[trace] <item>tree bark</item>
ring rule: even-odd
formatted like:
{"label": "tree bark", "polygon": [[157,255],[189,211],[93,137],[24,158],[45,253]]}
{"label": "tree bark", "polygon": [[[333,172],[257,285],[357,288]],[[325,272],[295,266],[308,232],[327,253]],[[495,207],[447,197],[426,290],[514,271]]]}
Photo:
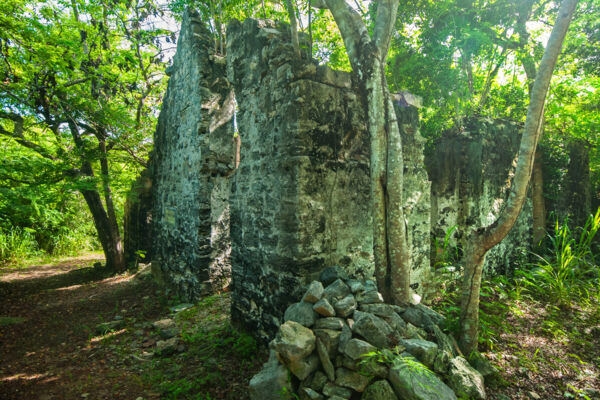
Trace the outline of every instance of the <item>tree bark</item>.
{"label": "tree bark", "polygon": [[292,0],[286,0],[286,4],[289,17],[290,21],[290,25],[291,39],[293,47],[297,57],[300,57],[300,49],[298,35],[297,24],[295,12],[295,9],[292,3]]}
{"label": "tree bark", "polygon": [[343,0],[326,0],[326,4],[332,13],[344,41],[353,71],[359,83],[366,110],[371,149],[370,170],[373,219],[373,247],[375,263],[375,275],[379,289],[387,301],[399,304],[407,304],[410,298],[410,256],[407,243],[402,194],[403,182],[403,161],[401,145],[401,138],[385,75],[385,62],[395,22],[398,4],[397,0],[382,1],[378,3],[377,14],[371,37],[360,15]]}
{"label": "tree bark", "polygon": [[[119,232],[116,216],[108,182],[108,165],[105,155],[106,147],[102,145],[103,141],[100,141],[99,147],[100,153],[104,148],[104,153],[101,157],[101,166],[103,177],[103,184],[108,212],[105,209],[98,190],[89,188],[83,188],[79,191],[81,192],[91,213],[106,260],[106,268],[114,272],[122,272],[126,269],[126,265],[123,246]],[[71,118],[68,123],[76,147],[82,152],[81,159],[81,174],[94,180],[95,176],[91,162],[85,156],[85,147],[81,138],[78,126]],[[101,136],[100,134],[96,136],[100,140]]]}
{"label": "tree bark", "polygon": [[554,68],[571,20],[577,4],[577,0],[563,0],[555,23],[538,70],[531,94],[524,130],[521,141],[516,169],[507,203],[498,220],[488,227],[477,229],[471,233],[464,250],[465,271],[462,284],[459,344],[464,354],[468,355],[476,350],[479,326],[479,303],[481,279],[484,259],[487,252],[504,238],[513,226],[521,210],[527,195],[527,187],[531,176],[536,148],[540,133],[540,124],[542,119],[545,101]]}

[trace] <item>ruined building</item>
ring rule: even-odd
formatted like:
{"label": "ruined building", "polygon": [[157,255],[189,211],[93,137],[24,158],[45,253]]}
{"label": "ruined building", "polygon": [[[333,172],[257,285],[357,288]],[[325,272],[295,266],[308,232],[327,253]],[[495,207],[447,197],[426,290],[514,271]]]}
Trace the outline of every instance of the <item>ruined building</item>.
{"label": "ruined building", "polygon": [[[299,299],[305,285],[329,265],[339,265],[351,276],[366,278],[373,275],[372,220],[370,209],[369,144],[364,112],[350,75],[296,56],[291,46],[288,30],[269,22],[249,20],[228,25],[226,57],[215,53],[212,38],[192,11],[185,16],[157,130],[152,165],[152,271],[183,298],[190,300],[232,284],[232,317],[265,339],[274,333],[288,304]],[[430,174],[425,170],[424,141],[418,130],[418,111],[414,97],[402,92],[393,99],[404,146],[404,207],[411,254],[411,288],[425,296],[432,280],[430,235],[441,235],[454,224],[465,230],[471,222],[491,221],[502,197],[514,147],[494,159],[494,145],[489,143],[500,128],[489,126],[475,127],[470,135],[443,138],[440,148],[434,152]],[[510,261],[512,248],[509,244],[496,258]],[[518,141],[507,126],[504,133],[509,141]],[[516,239],[527,242],[527,231]],[[459,178],[450,173],[461,170]]]}

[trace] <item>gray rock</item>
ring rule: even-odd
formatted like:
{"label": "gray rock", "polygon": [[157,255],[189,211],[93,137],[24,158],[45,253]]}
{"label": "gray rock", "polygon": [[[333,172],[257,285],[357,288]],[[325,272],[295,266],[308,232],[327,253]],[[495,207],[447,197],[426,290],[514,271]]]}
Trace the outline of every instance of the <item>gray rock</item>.
{"label": "gray rock", "polygon": [[375,281],[371,280],[366,280],[364,284],[365,288],[365,291],[377,291],[378,289],[377,284]]}
{"label": "gray rock", "polygon": [[323,368],[330,382],[335,380],[335,370],[331,360],[330,356],[327,351],[326,346],[317,338],[316,343],[317,352]]}
{"label": "gray rock", "polygon": [[[339,356],[340,358],[339,367],[343,367],[349,369],[349,370],[358,371],[359,369],[358,363],[354,360],[345,355],[341,355]],[[338,366],[338,359],[336,356],[336,366]]]}
{"label": "gray rock", "polygon": [[323,294],[324,288],[322,283],[318,281],[314,281],[308,286],[307,290],[302,299],[302,301],[310,303],[316,303],[321,299]]}
{"label": "gray rock", "polygon": [[298,379],[303,380],[307,378],[312,372],[316,371],[319,366],[319,355],[313,353],[307,357],[291,362],[287,365],[289,369]]}
{"label": "gray rock", "polygon": [[438,352],[438,345],[435,343],[429,341],[417,339],[409,339],[405,340],[400,340],[399,343],[406,348],[406,351],[413,355],[420,361],[427,366],[431,368],[434,364],[434,362]]}
{"label": "gray rock", "polygon": [[123,320],[114,320],[116,321],[111,321],[98,324],[95,329],[95,333],[98,335],[103,335],[107,333],[121,329],[125,326],[125,321]]}
{"label": "gray rock", "polygon": [[351,293],[342,299],[337,301],[334,306],[336,312],[339,316],[343,317],[347,317],[351,315],[355,311],[357,307],[357,303],[353,295]]}
{"label": "gray rock", "polygon": [[344,399],[348,399],[352,396],[352,392],[351,390],[347,388],[341,387],[330,382],[329,382],[324,386],[323,390],[323,394],[324,394],[331,397],[336,396],[340,397]]}
{"label": "gray rock", "polygon": [[339,349],[343,349],[348,341],[352,338],[352,333],[351,329],[349,325],[344,323],[339,340]]}
{"label": "gray rock", "polygon": [[407,325],[405,321],[396,313],[392,313],[390,317],[382,317],[392,328],[396,333],[395,337],[402,337],[406,336],[407,329]]}
{"label": "gray rock", "polygon": [[288,372],[286,368],[278,362],[274,352],[272,350],[270,359],[263,366],[260,372],[251,379],[249,385],[250,400],[281,400],[280,395],[286,387],[289,387],[288,376]]}
{"label": "gray rock", "polygon": [[445,351],[449,353],[454,357],[459,355],[458,350],[454,345],[454,341],[450,337],[444,333],[442,331],[437,325],[434,325],[432,330],[435,337],[436,342],[441,350]]}
{"label": "gray rock", "polygon": [[394,362],[394,366],[390,369],[388,378],[397,396],[402,399],[411,400],[457,400],[456,396],[452,390],[446,385],[432,372],[413,358],[404,356]]}
{"label": "gray rock", "polygon": [[486,395],[484,387],[484,380],[482,375],[470,365],[464,357],[456,357],[450,360],[449,368],[447,377],[449,386],[454,390],[457,396],[481,400],[485,399]]}
{"label": "gray rock", "polygon": [[338,368],[336,371],[336,378],[335,383],[336,385],[348,388],[358,392],[363,392],[368,385],[372,378],[367,376],[361,375],[360,373],[344,368]]}
{"label": "gray rock", "polygon": [[379,380],[374,382],[367,387],[363,393],[361,400],[398,400],[392,388],[387,380]]}
{"label": "gray rock", "polygon": [[369,376],[381,378],[387,378],[389,371],[389,367],[385,364],[379,363],[374,360],[367,362],[363,362],[358,365],[358,369],[362,375],[363,374]]}
{"label": "gray rock", "polygon": [[314,329],[323,329],[342,330],[345,324],[344,320],[342,318],[334,317],[329,317],[327,318],[321,318],[316,320],[314,327]]}
{"label": "gray rock", "polygon": [[492,365],[490,361],[479,352],[473,352],[469,358],[469,362],[483,377],[485,381],[491,380],[499,376],[499,372],[497,368]]}
{"label": "gray rock", "polygon": [[339,339],[341,335],[341,331],[325,329],[316,329],[312,332],[314,332],[315,336],[320,339],[325,346],[330,357],[333,356],[337,352],[339,344]]}
{"label": "gray rock", "polygon": [[381,303],[376,303],[374,304],[361,304],[360,309],[362,311],[371,313],[380,317],[384,317],[388,318],[395,314],[396,314],[396,309],[392,305]]}
{"label": "gray rock", "polygon": [[152,327],[156,329],[162,329],[169,328],[173,326],[175,326],[175,321],[172,319],[161,319],[163,320],[158,320],[152,323]]}
{"label": "gray rock", "polygon": [[339,266],[333,266],[324,269],[320,275],[320,280],[324,285],[328,285],[335,281],[339,279],[344,280],[348,279],[346,272]]}
{"label": "gray rock", "polygon": [[306,357],[314,350],[316,338],[312,331],[296,322],[292,321],[288,321],[281,325],[277,336],[272,343],[273,348],[281,357],[284,362],[288,363],[296,361]]}
{"label": "gray rock", "polygon": [[313,306],[313,310],[322,316],[327,317],[333,317],[336,315],[335,310],[332,305],[331,305],[327,299],[320,299],[320,300],[316,302]]}
{"label": "gray rock", "polygon": [[440,314],[421,304],[415,305],[410,305],[402,315],[402,317],[405,321],[410,323],[429,332],[433,332],[433,325],[439,325],[444,321],[444,317],[440,315]]}
{"label": "gray rock", "polygon": [[331,396],[330,397],[329,395],[328,400],[346,400],[346,398],[335,395]]}
{"label": "gray rock", "polygon": [[380,348],[387,347],[391,344],[391,338],[393,334],[392,328],[382,319],[372,314],[358,311],[354,312],[355,322],[351,331],[363,337],[368,342]]}
{"label": "gray rock", "polygon": [[341,299],[345,297],[351,293],[349,287],[340,279],[338,279],[332,283],[325,288],[323,294],[323,298],[326,298],[330,303],[335,304],[336,301]]}
{"label": "gray rock", "polygon": [[310,388],[305,387],[305,388],[300,389],[300,396],[301,400],[324,400],[324,398],[321,394]]}
{"label": "gray rock", "polygon": [[350,289],[353,294],[356,294],[364,291],[365,287],[363,283],[358,280],[352,279],[346,281],[346,282]]}
{"label": "gray rock", "polygon": [[178,327],[176,325],[174,320],[170,319],[164,319],[156,321],[151,325],[156,329],[157,329],[161,338],[165,339],[169,339],[173,337],[178,335],[179,331]]}
{"label": "gray rock", "polygon": [[359,293],[357,296],[357,300],[361,305],[364,304],[370,304],[383,303],[384,301],[383,297],[380,293],[375,290],[368,290],[370,291],[366,291],[363,293]]}
{"label": "gray rock", "polygon": [[310,387],[314,390],[318,392],[322,391],[324,386],[327,382],[327,377],[324,373],[319,370],[317,370],[310,384]]}
{"label": "gray rock", "polygon": [[284,317],[284,321],[293,321],[298,323],[308,328],[314,325],[316,319],[316,315],[313,309],[313,304],[304,302],[298,302],[300,303],[295,303],[289,306],[285,312]]}
{"label": "gray rock", "polygon": [[194,306],[194,304],[188,303],[183,303],[176,306],[169,307],[169,310],[174,313],[177,313],[190,308]]}
{"label": "gray rock", "polygon": [[445,375],[448,372],[450,361],[453,357],[449,352],[442,350],[438,350],[437,354],[434,361],[433,368],[435,372]]}
{"label": "gray rock", "polygon": [[405,336],[412,339],[418,339],[425,340],[425,337],[427,337],[427,333],[424,329],[418,328],[412,324],[411,323],[407,323],[406,325]]}
{"label": "gray rock", "polygon": [[167,356],[173,354],[178,351],[178,338],[174,337],[166,340],[161,340],[156,343],[155,354],[161,356]]}
{"label": "gray rock", "polygon": [[354,360],[358,360],[365,354],[375,351],[376,347],[365,341],[355,338],[348,341],[344,347],[344,353],[349,357]]}

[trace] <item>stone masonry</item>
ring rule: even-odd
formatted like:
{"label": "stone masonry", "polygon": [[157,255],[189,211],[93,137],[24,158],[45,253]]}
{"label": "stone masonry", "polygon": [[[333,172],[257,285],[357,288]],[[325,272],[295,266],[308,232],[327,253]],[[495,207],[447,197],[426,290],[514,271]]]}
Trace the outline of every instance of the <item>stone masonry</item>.
{"label": "stone masonry", "polygon": [[[508,196],[510,180],[514,169],[514,160],[520,144],[520,125],[507,121],[483,119],[471,119],[466,122],[463,130],[459,132],[447,132],[436,142],[434,153],[427,159],[432,184],[431,203],[432,235],[442,244],[447,231],[455,227],[453,238],[460,240],[465,237],[467,230],[491,224],[496,220]],[[531,201],[527,201],[513,228],[505,239],[489,251],[486,257],[484,267],[487,272],[505,273],[511,271],[511,265],[526,253],[530,247],[531,239],[532,214]],[[450,245],[457,245],[454,239]]]}
{"label": "stone masonry", "polygon": [[[363,108],[353,86],[350,74],[332,70],[294,56],[287,31],[262,21],[246,20],[243,24],[235,21],[229,25],[227,51],[228,76],[234,87],[239,110],[237,117],[242,143],[240,167],[233,180],[231,207],[233,318],[266,338],[271,336],[280,324],[283,312],[292,301],[298,300],[304,285],[312,280],[326,265],[339,265],[351,276],[364,279],[373,275],[372,224],[369,175],[369,144]],[[410,157],[405,166],[409,184],[405,189],[407,215],[418,216],[408,222],[414,237],[413,254],[418,261],[414,266],[414,286],[418,291],[429,267],[429,185],[423,163],[423,143],[418,132],[418,114],[415,107],[399,102],[400,126]]]}
{"label": "stone masonry", "polygon": [[214,53],[212,37],[195,12],[187,12],[184,18],[167,90],[154,139],[155,144],[153,181],[154,191],[154,256],[152,260],[153,273],[172,287],[182,299],[190,300],[226,286],[230,276],[229,203],[229,176],[234,170],[235,146],[233,139],[233,115],[235,107],[233,92],[226,78],[225,58]]}

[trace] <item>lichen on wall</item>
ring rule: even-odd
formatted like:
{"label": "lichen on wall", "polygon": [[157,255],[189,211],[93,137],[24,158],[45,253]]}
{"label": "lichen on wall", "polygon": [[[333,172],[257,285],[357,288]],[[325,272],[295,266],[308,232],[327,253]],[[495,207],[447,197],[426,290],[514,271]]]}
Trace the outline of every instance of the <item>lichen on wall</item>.
{"label": "lichen on wall", "polygon": [[226,78],[225,58],[215,53],[213,37],[195,12],[190,11],[185,14],[167,89],[154,138],[155,148],[153,159],[154,211],[154,252],[152,262],[153,273],[175,291],[181,298],[191,300],[228,285],[230,273],[229,207],[228,203],[229,177],[234,169],[233,115],[235,104],[232,88]]}
{"label": "lichen on wall", "polygon": [[[445,132],[434,145],[434,150],[427,158],[428,171],[432,182],[431,217],[432,235],[439,243],[443,243],[446,232],[456,227],[451,245],[456,246],[466,235],[468,230],[490,225],[495,222],[505,203],[509,192],[510,180],[514,170],[514,163],[520,141],[520,125],[509,121],[482,118],[466,120],[462,130]],[[484,266],[486,271],[492,273],[511,273],[515,262],[521,261],[530,248],[532,219],[531,201],[527,200],[513,228],[504,240],[488,252]]]}

